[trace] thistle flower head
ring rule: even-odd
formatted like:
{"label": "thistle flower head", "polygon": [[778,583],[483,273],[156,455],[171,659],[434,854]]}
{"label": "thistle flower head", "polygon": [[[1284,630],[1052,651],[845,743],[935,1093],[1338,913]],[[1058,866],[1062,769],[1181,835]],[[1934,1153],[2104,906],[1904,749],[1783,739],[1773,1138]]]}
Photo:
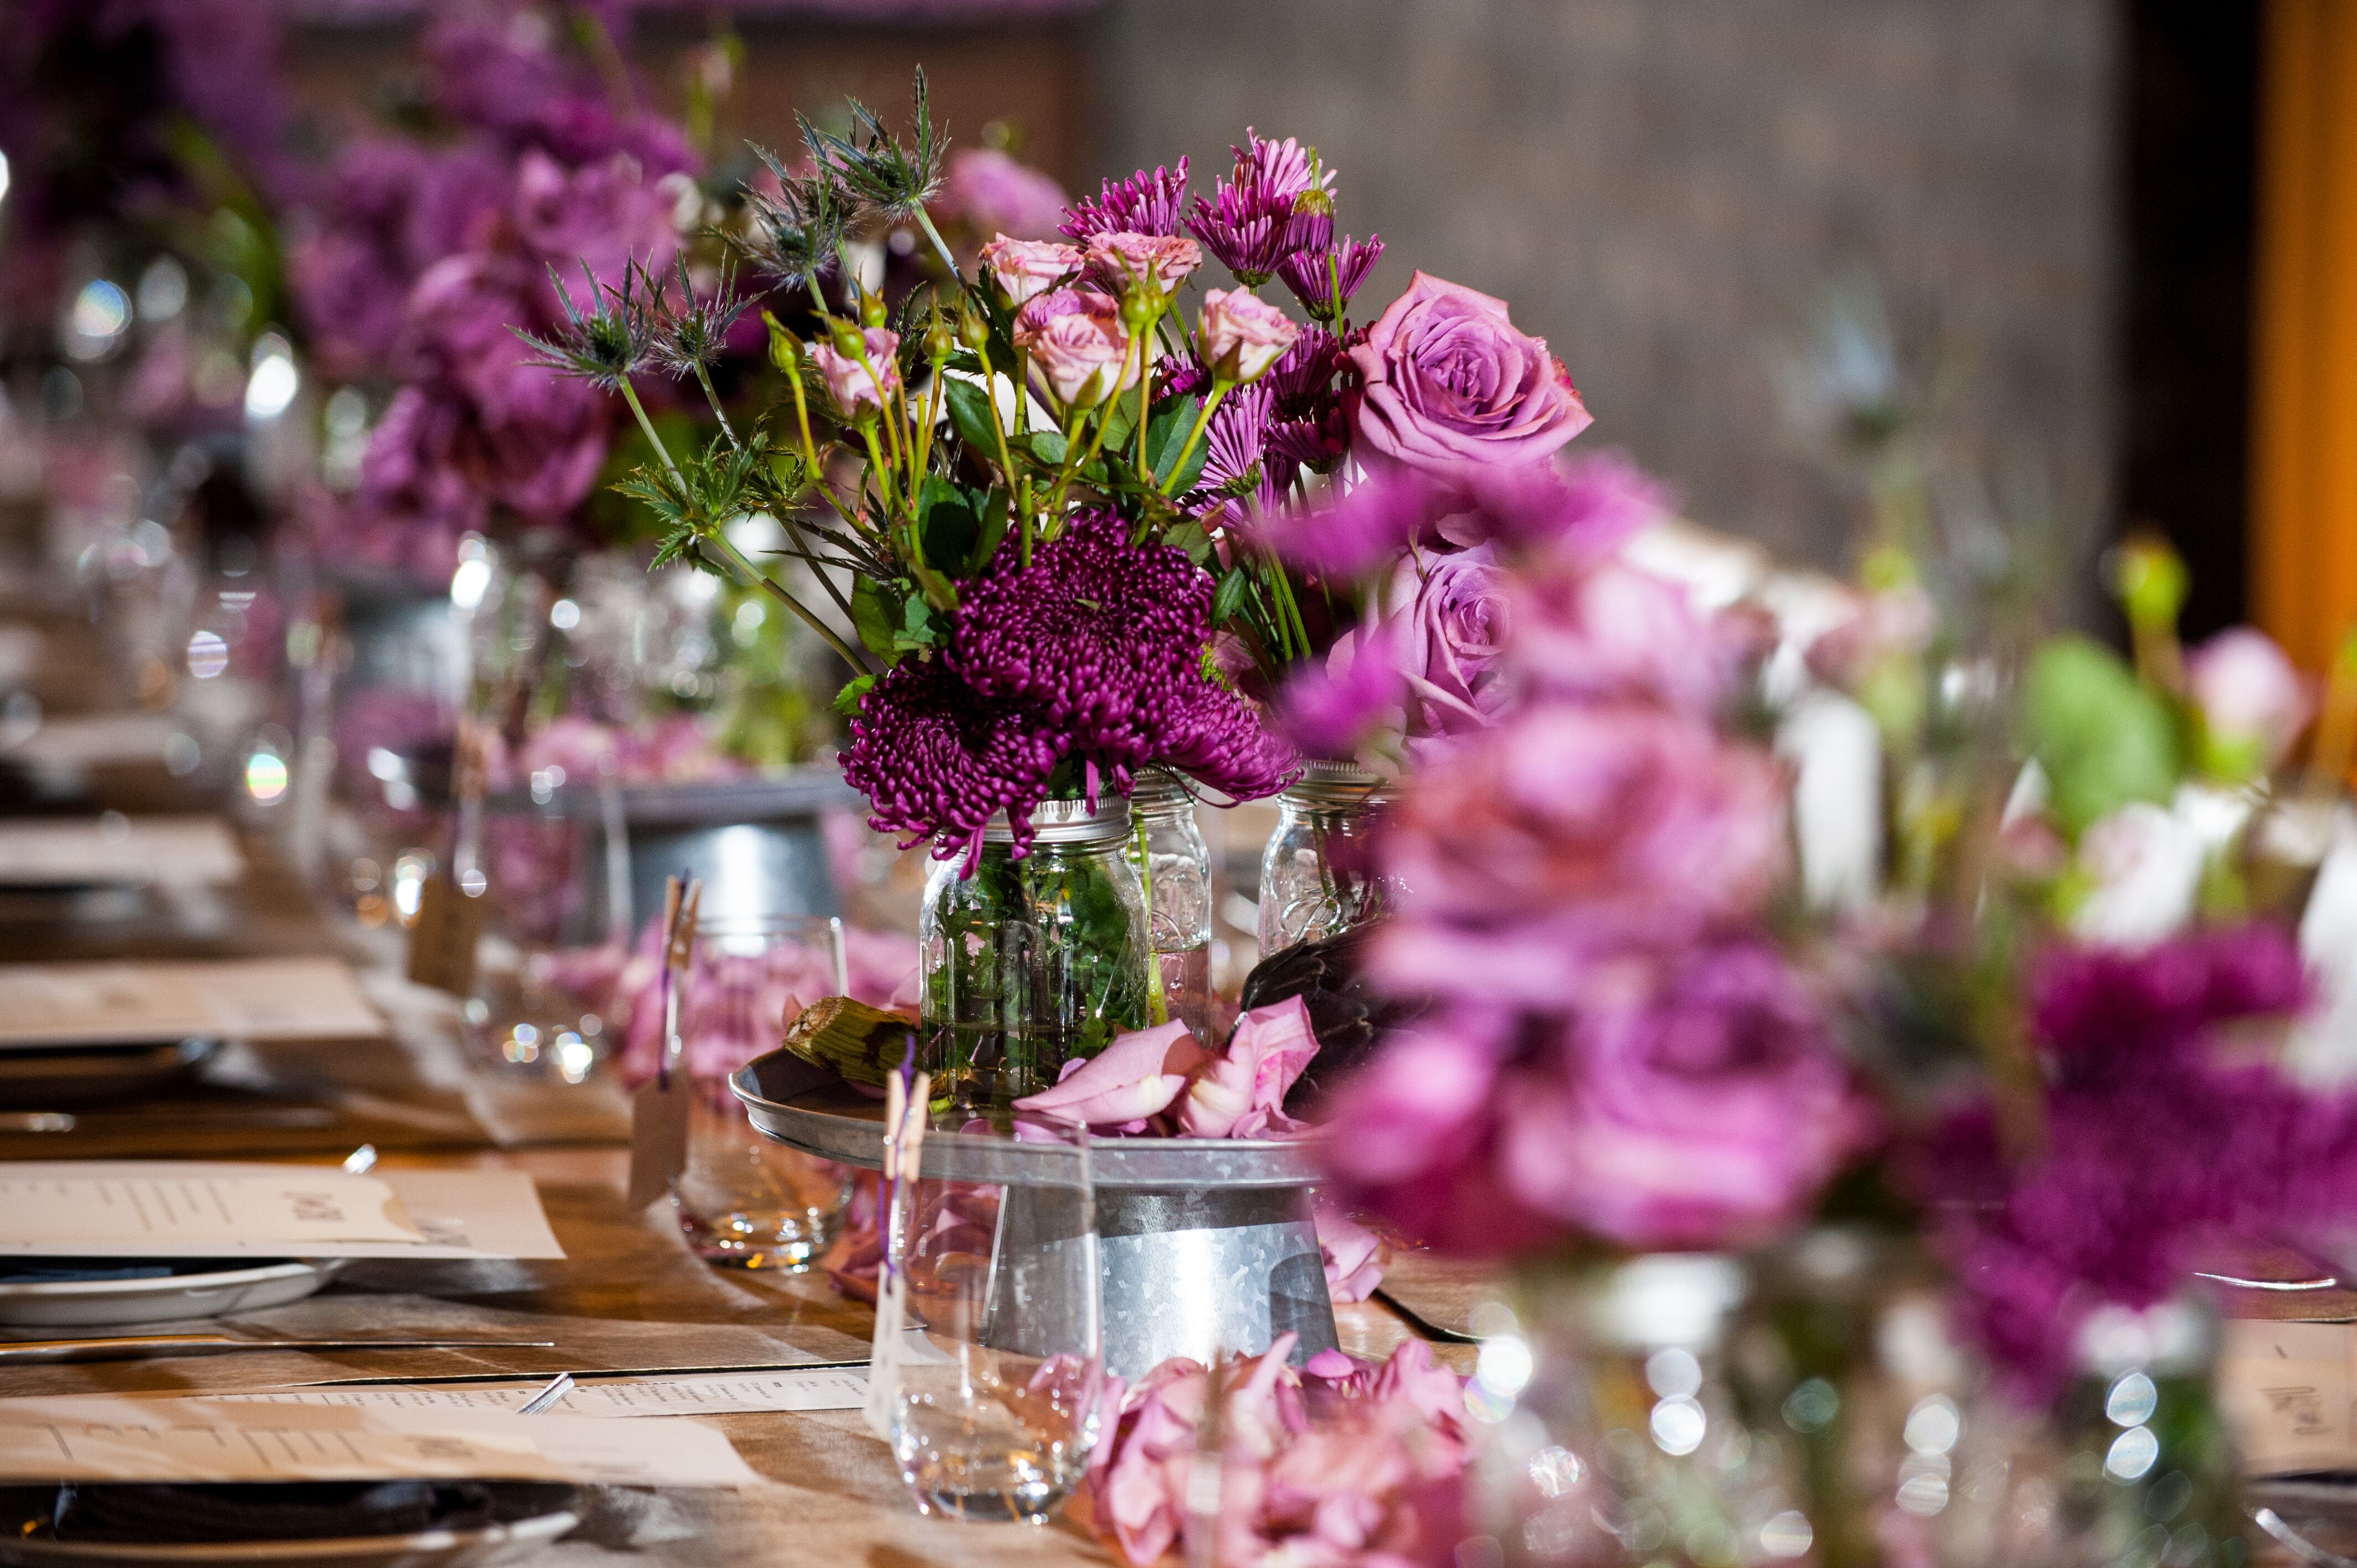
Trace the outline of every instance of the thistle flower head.
{"label": "thistle flower head", "polygon": [[[675,257],[681,300],[676,306],[662,313],[651,349],[652,363],[671,375],[687,375],[708,367],[725,353],[726,334],[751,302],[735,289],[734,267],[725,262],[710,293],[699,298],[691,280],[683,252]],[[640,273],[659,303],[663,296],[642,268]]]}
{"label": "thistle flower head", "polygon": [[888,220],[914,220],[939,192],[942,183],[946,139],[938,136],[931,116],[927,80],[920,67],[915,74],[913,92],[913,141],[906,145],[886,128],[876,113],[856,98],[847,101],[854,125],[848,136],[823,131],[798,114],[802,138],[818,170],[834,178],[864,211]]}
{"label": "thistle flower head", "polygon": [[1098,199],[1082,200],[1067,209],[1060,232],[1078,243],[1099,232],[1126,232],[1168,237],[1179,234],[1189,179],[1189,160],[1182,156],[1174,172],[1159,166],[1149,175],[1144,169],[1119,182],[1103,180]]}
{"label": "thistle flower head", "polygon": [[792,174],[773,152],[757,147],[757,154],[779,183],[775,197],[748,185],[746,190],[751,233],[729,235],[730,248],[756,269],[783,286],[805,288],[816,295],[822,279],[839,265],[840,248],[848,238],[853,211],[844,191],[824,168],[808,177]]}
{"label": "thistle flower head", "polygon": [[614,391],[649,364],[655,353],[663,301],[663,285],[634,262],[626,266],[619,285],[600,285],[585,262],[586,304],[575,301],[554,266],[549,272],[565,321],[544,338],[511,326],[510,330],[534,351],[527,362],[578,377],[603,391]]}

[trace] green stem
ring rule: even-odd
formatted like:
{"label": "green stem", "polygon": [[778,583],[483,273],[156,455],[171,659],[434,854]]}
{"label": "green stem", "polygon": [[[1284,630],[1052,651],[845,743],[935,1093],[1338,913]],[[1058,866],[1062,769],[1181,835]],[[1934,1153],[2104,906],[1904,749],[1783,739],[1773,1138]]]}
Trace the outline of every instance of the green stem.
{"label": "green stem", "polygon": [[1211,395],[1204,403],[1194,424],[1178,453],[1169,474],[1157,480],[1157,489],[1166,496],[1171,494],[1171,488],[1179,474],[1184,471],[1193,450],[1201,438],[1215,410],[1232,384],[1215,380]]}
{"label": "green stem", "polygon": [[918,221],[932,243],[938,254],[953,278],[959,276],[956,262],[950,249],[935,227],[928,213],[920,204],[916,212]]}
{"label": "green stem", "polygon": [[[1017,478],[1006,437],[1004,420],[1000,416],[996,396],[996,376],[989,358],[986,340],[976,350],[984,376],[985,392],[993,417],[993,426],[1002,468],[1012,499],[1016,491]],[[1022,392],[1018,383],[1014,389],[1017,410],[1021,407]]]}
{"label": "green stem", "polygon": [[883,492],[883,500],[888,513],[900,510],[892,482],[893,469],[886,462],[876,437],[876,420],[861,422],[859,427],[870,456],[871,464]]}
{"label": "green stem", "polygon": [[683,478],[678,467],[657,433],[643,407],[630,380],[626,377],[619,381],[619,389],[648,440],[674,478]]}
{"label": "green stem", "polygon": [[1135,857],[1145,903],[1148,978],[1148,999],[1152,1024],[1157,1026],[1167,1023],[1169,1017],[1159,954],[1154,944],[1152,860],[1146,817],[1139,811],[1135,818]]}
{"label": "green stem", "polygon": [[741,451],[742,446],[719,400],[705,366],[698,361],[694,366],[695,376],[725,436],[732,446]]}
{"label": "green stem", "polygon": [[[1117,404],[1118,391],[1100,407],[1094,430],[1087,450],[1077,464],[1071,463],[1069,450],[1065,467],[1051,501],[1050,510],[1060,515],[1071,478],[1086,467],[1101,452],[1112,414]],[[1128,371],[1129,352],[1125,349],[1122,370]],[[1133,345],[1141,350],[1143,345]]]}
{"label": "green stem", "polygon": [[867,661],[831,629],[817,615],[768,575],[756,569],[716,527],[700,537],[714,548],[748,585],[757,585],[793,611],[857,672],[870,673]]}

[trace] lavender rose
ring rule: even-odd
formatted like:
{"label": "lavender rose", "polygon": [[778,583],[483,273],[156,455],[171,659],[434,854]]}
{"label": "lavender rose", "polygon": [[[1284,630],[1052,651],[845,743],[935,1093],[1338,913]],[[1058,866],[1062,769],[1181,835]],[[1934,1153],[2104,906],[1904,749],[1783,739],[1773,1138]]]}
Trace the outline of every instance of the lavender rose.
{"label": "lavender rose", "polygon": [[1269,305],[1245,288],[1230,291],[1208,290],[1199,322],[1203,358],[1215,378],[1235,385],[1258,381],[1293,347],[1302,329],[1277,307]]}
{"label": "lavender rose", "polygon": [[1506,1187],[1531,1210],[1624,1246],[1641,1249],[1741,1246],[1796,1219],[1863,1138],[1864,1114],[1823,1013],[1774,950],[1751,940],[1692,950],[1666,970],[1635,962],[1592,985],[1589,1005],[1559,1043],[1554,1057],[1498,1099],[1505,1123],[1498,1155]]}
{"label": "lavender rose", "polygon": [[1506,700],[1497,663],[1512,625],[1507,576],[1491,542],[1463,552],[1401,562],[1388,594],[1394,653],[1406,685],[1410,732],[1426,736],[1446,736],[1488,725]]}
{"label": "lavender rose", "polygon": [[1376,939],[1372,966],[1384,984],[1401,991],[1553,1009],[1577,1004],[1589,959],[1641,940],[1679,942],[1751,914],[1790,865],[1783,776],[1765,750],[1724,739],[1707,719],[1635,703],[1548,703],[1520,709],[1501,725],[1463,736],[1422,769],[1416,787],[1391,811],[1383,868],[1418,896]]}
{"label": "lavender rose", "polygon": [[[884,328],[871,328],[864,332],[865,365],[857,355],[838,350],[832,343],[822,339],[812,349],[812,357],[825,381],[831,397],[845,413],[857,418],[863,411],[879,411],[888,396],[900,390],[901,379],[898,365],[899,335]],[[877,376],[882,377],[882,387],[877,386]]]}
{"label": "lavender rose", "polygon": [[1544,342],[1513,328],[1504,302],[1420,272],[1349,353],[1364,381],[1353,424],[1361,448],[1411,467],[1444,471],[1469,464],[1530,464],[1548,457],[1591,422],[1561,362],[1549,354]]}
{"label": "lavender rose", "polygon": [[1091,280],[1110,292],[1124,293],[1134,284],[1147,285],[1161,295],[1172,293],[1202,263],[1201,248],[1192,240],[1125,231],[1109,231],[1092,234],[1086,246],[1085,263]]}
{"label": "lavender rose", "polygon": [[1017,316],[1014,344],[1030,356],[1031,371],[1061,404],[1071,408],[1093,408],[1136,381],[1138,369],[1131,363],[1129,335],[1121,319],[1120,305],[1109,295],[1091,290],[1058,289],[1032,299]]}
{"label": "lavender rose", "polygon": [[1014,239],[1002,232],[980,249],[980,261],[1009,308],[1020,307],[1080,270],[1084,257],[1077,247],[1054,242]]}

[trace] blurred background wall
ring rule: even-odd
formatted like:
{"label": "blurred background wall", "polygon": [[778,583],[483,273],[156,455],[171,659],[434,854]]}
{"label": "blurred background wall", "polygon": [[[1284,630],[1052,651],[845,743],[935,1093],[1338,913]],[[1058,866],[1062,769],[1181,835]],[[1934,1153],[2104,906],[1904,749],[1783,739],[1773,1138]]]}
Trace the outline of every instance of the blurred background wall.
{"label": "blurred background wall", "polygon": [[[955,138],[1001,140],[1074,188],[1188,154],[1204,190],[1247,125],[1315,144],[1337,169],[1344,227],[1380,231],[1391,248],[1362,300],[1378,308],[1417,266],[1501,295],[1563,356],[1598,421],[1587,442],[1621,446],[1676,484],[1692,516],[1829,567],[1844,565],[1862,511],[1860,484],[1787,414],[1777,368],[1810,334],[1831,289],[1882,307],[1918,397],[1932,400],[1952,471],[2035,492],[2061,580],[2082,585],[2078,612],[2098,614],[2088,558],[2132,521],[2170,532],[2195,567],[2194,634],[2244,615],[2258,42],[2263,5],[2200,0],[1101,0],[1100,4],[822,5],[748,1],[641,9],[631,47],[661,91],[675,89],[674,65],[724,17],[743,38],[746,64],[728,114],[737,130],[773,145],[790,140],[793,110],[827,113],[845,91],[898,108],[920,61]],[[389,0],[312,0],[324,9],[298,35],[306,94],[328,118],[361,113],[400,67],[417,6]]]}

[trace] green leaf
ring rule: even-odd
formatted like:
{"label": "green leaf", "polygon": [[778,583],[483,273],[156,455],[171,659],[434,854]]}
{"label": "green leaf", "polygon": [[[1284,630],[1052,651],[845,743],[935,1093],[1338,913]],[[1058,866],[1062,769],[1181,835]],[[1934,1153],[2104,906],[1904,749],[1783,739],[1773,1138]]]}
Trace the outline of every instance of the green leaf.
{"label": "green leaf", "polygon": [[938,475],[928,475],[920,489],[917,510],[918,532],[926,564],[938,572],[950,575],[964,575],[983,528],[974,498],[949,480]]}
{"label": "green leaf", "polygon": [[931,605],[921,595],[911,595],[904,601],[901,627],[892,639],[895,650],[904,651],[938,646],[943,641],[942,628]]}
{"label": "green leaf", "polygon": [[[1200,415],[1201,405],[1200,398],[1190,396],[1172,401],[1155,410],[1148,422],[1147,452],[1149,466],[1158,484],[1161,478],[1167,477],[1178,449]],[[1187,486],[1183,483],[1172,488],[1171,493],[1181,493]],[[1194,464],[1198,472],[1201,464]]]}
{"label": "green leaf", "polygon": [[1216,591],[1211,616],[1211,624],[1215,628],[1222,626],[1241,607],[1250,588],[1250,575],[1241,564],[1231,568],[1220,583]]}
{"label": "green leaf", "polygon": [[2074,635],[2052,639],[2036,651],[2024,676],[2021,715],[2026,743],[2046,774],[2054,816],[2073,840],[2090,825],[2131,801],[2169,802],[2182,776],[2176,726],[2169,703],[2140,681],[2116,654],[2088,639]]}
{"label": "green leaf", "polygon": [[1108,453],[1127,452],[1133,444],[1135,426],[1135,397],[1133,392],[1125,395],[1117,396],[1102,417],[1104,423],[1103,450]]}
{"label": "green leaf", "polygon": [[1059,431],[1038,431],[1024,437],[1024,444],[1034,459],[1042,466],[1055,467],[1064,463],[1068,451],[1066,437]]}
{"label": "green leaf", "polygon": [[1164,531],[1160,542],[1184,553],[1198,565],[1207,570],[1212,569],[1216,561],[1216,552],[1209,534],[1199,521],[1191,518],[1183,520]]}
{"label": "green leaf", "polygon": [[977,383],[952,378],[945,381],[945,392],[952,424],[970,453],[995,465],[998,458],[997,428],[986,391]]}
{"label": "green leaf", "polygon": [[851,604],[854,625],[864,646],[892,662],[898,656],[894,631],[904,615],[897,599],[881,582],[863,574],[855,577]]}
{"label": "green leaf", "polygon": [[858,675],[845,685],[837,693],[834,700],[834,710],[845,718],[854,716],[857,714],[860,702],[877,682],[878,676],[873,673]]}
{"label": "green leaf", "polygon": [[1006,491],[993,489],[984,499],[981,508],[981,528],[973,549],[961,575],[973,576],[985,569],[996,555],[1010,527],[1012,521],[1012,507]]}

